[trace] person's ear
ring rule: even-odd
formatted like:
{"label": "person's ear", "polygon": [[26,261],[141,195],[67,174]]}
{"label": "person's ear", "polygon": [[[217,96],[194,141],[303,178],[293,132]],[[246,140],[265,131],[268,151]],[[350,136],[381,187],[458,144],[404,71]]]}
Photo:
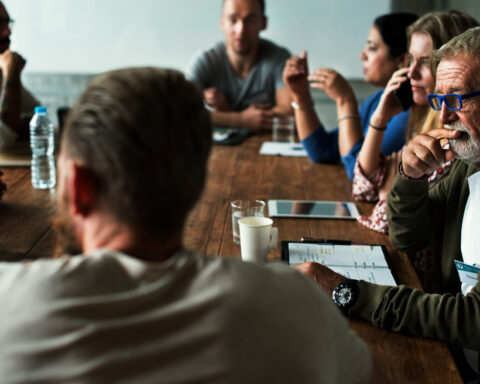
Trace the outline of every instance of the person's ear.
{"label": "person's ear", "polygon": [[80,215],[84,217],[88,216],[96,207],[98,198],[97,186],[94,175],[90,169],[72,162],[71,164],[70,193],[70,201],[72,213],[76,215]]}

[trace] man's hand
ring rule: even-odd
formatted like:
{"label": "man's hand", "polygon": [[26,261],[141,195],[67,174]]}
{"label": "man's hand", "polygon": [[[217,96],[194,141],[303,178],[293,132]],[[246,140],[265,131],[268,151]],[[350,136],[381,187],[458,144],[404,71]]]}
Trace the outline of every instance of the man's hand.
{"label": "man's hand", "polygon": [[330,98],[337,103],[351,100],[355,100],[355,96],[351,87],[342,75],[330,68],[321,68],[314,71],[312,75],[307,78],[312,82],[310,87],[324,90]]}
{"label": "man's hand", "polygon": [[231,109],[229,104],[224,94],[217,89],[212,87],[204,90],[204,98],[206,103],[216,111],[230,111]]}
{"label": "man's hand", "polygon": [[441,166],[445,162],[453,159],[455,156],[454,152],[448,149],[443,149],[441,143],[441,139],[457,138],[461,133],[460,131],[447,129],[443,128],[439,128],[431,131],[425,134],[418,134],[410,141],[403,151],[402,156],[402,165],[404,173],[411,178],[420,178],[425,175],[429,175]]}
{"label": "man's hand", "polygon": [[0,200],[2,197],[4,192],[5,192],[7,188],[5,182],[4,184],[2,180],[1,179],[1,175],[2,177],[3,173],[4,172],[0,171]]}
{"label": "man's hand", "polygon": [[308,81],[308,72],[307,55],[306,51],[303,51],[300,57],[296,56],[290,57],[286,62],[283,73],[283,80],[293,96],[302,97],[310,96],[309,86]]}
{"label": "man's hand", "polygon": [[26,63],[25,59],[19,54],[8,49],[1,54],[0,55],[0,68],[2,72],[4,79],[8,79],[12,78],[19,77]]}
{"label": "man's hand", "polygon": [[241,126],[247,128],[254,130],[260,130],[264,129],[267,130],[271,130],[273,125],[273,113],[271,110],[267,110],[259,106],[251,105],[240,113]]}
{"label": "man's hand", "polygon": [[333,289],[341,283],[347,279],[345,277],[318,263],[312,262],[308,262],[295,265],[294,268],[301,272],[301,273],[310,277],[322,287],[326,291],[329,296],[331,296]]}

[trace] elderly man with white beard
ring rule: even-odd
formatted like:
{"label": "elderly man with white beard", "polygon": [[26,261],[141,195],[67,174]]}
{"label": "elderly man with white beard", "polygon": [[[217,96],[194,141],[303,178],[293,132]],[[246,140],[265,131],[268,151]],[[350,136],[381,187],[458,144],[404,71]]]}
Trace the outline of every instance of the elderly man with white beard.
{"label": "elderly man with white beard", "polygon": [[[439,112],[443,127],[414,137],[405,148],[396,178],[388,199],[388,214],[391,242],[397,250],[417,250],[433,244],[442,244],[442,255],[438,262],[442,264],[443,294],[430,294],[404,286],[391,287],[375,285],[362,281],[349,280],[322,266],[311,263],[301,265],[299,269],[311,276],[331,294],[348,316],[363,318],[382,328],[411,335],[438,339],[453,345],[480,351],[480,284],[466,286],[461,284],[454,260],[480,265],[480,253],[477,248],[480,223],[480,130],[480,34],[480,27],[476,27],[454,38],[434,53],[434,67],[436,66],[436,93],[429,96],[430,106]],[[449,175],[429,190],[427,178],[445,162],[456,159]],[[478,362],[475,357],[468,359],[468,353],[467,358],[478,371]],[[336,299],[340,290],[344,297]],[[344,295],[349,289],[352,295]]]}

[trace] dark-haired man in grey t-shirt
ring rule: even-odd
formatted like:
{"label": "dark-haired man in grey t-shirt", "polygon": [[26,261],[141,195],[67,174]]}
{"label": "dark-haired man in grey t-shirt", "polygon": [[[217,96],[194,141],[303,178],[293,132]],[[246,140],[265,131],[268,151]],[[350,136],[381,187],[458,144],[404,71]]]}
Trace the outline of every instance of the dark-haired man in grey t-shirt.
{"label": "dark-haired man in grey t-shirt", "polygon": [[212,117],[214,125],[255,129],[269,129],[272,125],[272,119],[275,114],[285,115],[293,113],[290,106],[291,97],[282,79],[282,73],[286,61],[290,56],[289,51],[259,37],[259,33],[266,28],[267,19],[264,13],[264,2],[259,0],[224,0],[221,18],[221,26],[227,41],[218,43],[212,48],[198,55],[187,69],[187,77],[201,86],[204,91],[205,102],[212,111]]}

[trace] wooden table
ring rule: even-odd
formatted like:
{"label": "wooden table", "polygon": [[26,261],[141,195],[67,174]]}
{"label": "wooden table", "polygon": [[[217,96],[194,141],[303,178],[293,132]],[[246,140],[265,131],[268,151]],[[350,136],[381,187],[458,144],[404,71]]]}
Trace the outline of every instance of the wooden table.
{"label": "wooden table", "polygon": [[[190,215],[186,224],[184,240],[186,247],[212,255],[240,257],[240,248],[232,242],[230,201],[237,199],[264,199],[351,200],[351,186],[342,167],[338,165],[326,165],[312,164],[307,158],[287,158],[258,155],[263,137],[254,136],[241,145],[233,147],[219,146],[214,147],[210,161],[208,182],[203,196]],[[55,212],[55,192],[34,190],[31,186],[29,169],[7,168],[3,179],[9,187],[0,206],[0,261],[14,261],[51,256],[54,246],[55,234],[51,227]],[[365,322],[352,319],[351,327],[367,342],[390,379],[395,383],[462,383],[461,379],[445,344],[435,341],[404,336],[378,329]],[[386,236],[367,229],[353,221],[344,221],[309,219],[282,219],[273,220],[279,231],[279,240],[298,240],[302,237],[327,238],[386,245],[390,253],[388,260],[397,281],[416,287],[420,285],[408,260],[404,255],[393,251]],[[371,204],[358,204],[361,213],[369,213],[372,208]],[[270,253],[270,258],[279,258],[279,249]]]}
{"label": "wooden table", "polygon": [[[240,257],[240,247],[233,243],[232,232],[230,202],[237,199],[262,199],[343,200],[352,201],[350,184],[342,165],[313,164],[306,158],[300,158],[258,155],[261,143],[271,138],[267,135],[262,137],[256,136],[250,138],[239,147],[215,146],[210,159],[208,181],[205,192],[199,203],[191,213],[186,225],[185,246],[212,255]],[[392,383],[463,383],[448,349],[444,343],[420,338],[409,337],[382,330],[360,320],[350,320],[351,326],[369,345]],[[333,220],[274,218],[274,226],[278,227],[279,240],[299,240],[303,237],[334,239],[385,245],[389,252],[388,262],[397,281],[418,288],[422,288],[408,259],[403,253],[393,251],[387,236],[365,228],[354,220]],[[369,214],[374,205],[356,202],[361,214]],[[280,258],[280,252],[278,248],[270,253],[269,258]]]}
{"label": "wooden table", "polygon": [[0,261],[14,261],[44,257],[49,257],[53,254],[55,234],[52,230],[52,224],[55,213],[55,190],[36,190],[31,187],[30,168],[3,168],[4,175],[2,179],[7,185],[7,190],[0,204]]}

